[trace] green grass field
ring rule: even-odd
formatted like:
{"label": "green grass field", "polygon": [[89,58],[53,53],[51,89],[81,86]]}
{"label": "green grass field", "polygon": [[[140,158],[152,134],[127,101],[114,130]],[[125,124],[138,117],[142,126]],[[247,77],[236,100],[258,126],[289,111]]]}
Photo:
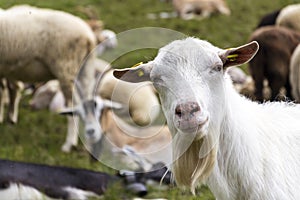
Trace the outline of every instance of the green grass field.
{"label": "green grass field", "polygon": [[[87,18],[86,15],[78,10],[76,6],[92,6],[98,13],[106,28],[114,30],[117,34],[131,29],[145,27],[160,27],[172,29],[183,33],[190,36],[200,37],[213,43],[218,46],[226,48],[240,45],[245,43],[258,22],[261,16],[276,9],[280,8],[288,4],[300,2],[295,0],[226,0],[232,12],[231,16],[215,15],[207,19],[186,21],[176,18],[151,20],[147,18],[147,13],[172,12],[172,5],[158,0],[66,0],[54,1],[22,0],[0,0],[0,7],[5,8],[18,4],[29,4],[42,7],[46,7],[68,11],[83,18]],[[65,117],[46,111],[31,111],[28,105],[29,97],[24,97],[21,102],[20,107],[19,123],[15,125],[5,124],[0,124],[0,157],[6,159],[54,165],[60,165],[85,168],[102,171],[110,173],[115,173],[115,171],[99,163],[90,163],[88,155],[81,143],[78,149],[69,154],[61,153],[60,148],[64,141],[67,128],[67,121]],[[171,188],[164,191],[152,188],[147,198],[161,197],[169,199],[192,200],[190,199],[210,200],[214,199],[212,195],[206,187],[202,187],[198,192],[198,197],[193,196],[188,192],[183,192],[175,188]],[[114,62],[114,66],[119,68],[128,67],[138,62],[150,59],[155,55],[155,51],[136,51],[121,57]],[[128,194],[119,186],[115,186],[109,190],[103,199],[127,199],[132,196]],[[246,65],[242,67],[246,70]],[[159,34],[157,38],[159,41]]]}

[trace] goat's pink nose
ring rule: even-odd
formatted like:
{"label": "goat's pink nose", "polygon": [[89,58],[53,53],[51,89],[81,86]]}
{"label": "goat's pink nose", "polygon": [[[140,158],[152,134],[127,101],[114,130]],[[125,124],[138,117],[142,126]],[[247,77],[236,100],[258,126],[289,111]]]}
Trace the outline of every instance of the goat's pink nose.
{"label": "goat's pink nose", "polygon": [[193,115],[198,112],[202,112],[201,111],[199,104],[196,102],[185,102],[187,103],[178,104],[175,109],[175,115],[178,117],[189,116]]}

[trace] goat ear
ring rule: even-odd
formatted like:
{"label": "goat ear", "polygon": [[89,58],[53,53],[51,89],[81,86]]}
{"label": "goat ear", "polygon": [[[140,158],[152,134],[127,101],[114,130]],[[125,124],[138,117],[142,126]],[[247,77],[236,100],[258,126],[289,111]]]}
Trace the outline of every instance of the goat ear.
{"label": "goat ear", "polygon": [[223,63],[223,69],[225,69],[231,66],[241,65],[242,64],[246,63],[252,59],[258,51],[259,47],[258,43],[255,41],[253,41],[245,45],[235,48],[228,49],[221,52],[219,55]]}
{"label": "goat ear", "polygon": [[78,115],[78,113],[76,109],[72,108],[64,108],[60,110],[59,113],[59,114],[64,115]]}
{"label": "goat ear", "polygon": [[117,102],[107,100],[103,100],[104,107],[109,108],[115,109],[119,109],[123,108],[123,105]]}
{"label": "goat ear", "polygon": [[150,61],[149,63],[145,64],[140,63],[136,65],[133,66],[133,67],[120,70],[114,70],[113,73],[114,77],[121,80],[128,82],[136,83],[146,81],[150,81],[150,73],[152,69],[152,66]]}

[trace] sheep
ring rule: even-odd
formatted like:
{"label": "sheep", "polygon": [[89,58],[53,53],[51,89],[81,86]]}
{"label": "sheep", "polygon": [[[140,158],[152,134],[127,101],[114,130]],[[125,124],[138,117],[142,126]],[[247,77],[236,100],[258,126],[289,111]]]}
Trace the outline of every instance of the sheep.
{"label": "sheep", "polygon": [[[67,108],[61,111],[61,114],[68,115],[79,115],[83,121],[85,126],[85,138],[92,154],[96,158],[98,158],[101,152],[96,152],[96,147],[90,144],[104,145],[102,143],[98,143],[103,137],[110,142],[113,148],[122,148],[128,145],[132,147],[137,153],[145,156],[151,163],[162,162],[171,163],[171,153],[170,151],[171,135],[167,126],[152,125],[145,127],[139,127],[131,125],[126,122],[113,113],[112,109],[117,110],[122,108],[122,104],[116,102],[105,100],[98,96],[97,96],[92,100],[84,103],[72,108]],[[96,132],[93,127],[97,125],[100,127],[101,132]],[[94,117],[99,120],[99,124],[94,124]]]}
{"label": "sheep", "polygon": [[[1,56],[0,61],[0,78],[4,77],[13,80],[18,80],[28,82],[46,81],[54,78],[58,79],[66,100],[68,106],[72,106],[72,93],[73,85],[76,75],[80,69],[83,78],[79,80],[85,89],[87,99],[91,97],[93,84],[90,77],[94,74],[93,69],[88,69],[84,67],[86,62],[83,61],[90,55],[88,59],[95,58],[91,52],[96,47],[96,38],[90,27],[81,19],[66,12],[47,9],[30,8],[30,12],[27,8],[21,9],[5,10],[1,15],[0,26],[0,41],[1,45],[0,52]],[[74,132],[75,122],[73,118],[69,116],[68,121],[68,128],[67,139],[62,147],[62,151],[69,152],[71,147],[76,145],[78,139]],[[78,97],[75,94],[75,105],[78,101]]]}
{"label": "sheep", "polygon": [[190,37],[182,40],[176,40],[161,48],[154,60],[137,67],[114,71],[114,76],[124,81],[133,82],[152,81],[159,94],[163,111],[166,117],[169,128],[173,137],[173,157],[174,161],[172,169],[176,182],[180,186],[189,187],[193,192],[200,183],[206,183],[214,195],[219,200],[245,199],[268,200],[280,199],[285,200],[295,200],[300,198],[300,187],[298,183],[300,176],[300,128],[299,124],[300,114],[300,105],[284,102],[268,102],[264,104],[259,104],[244,97],[236,92],[228,75],[226,69],[232,66],[244,64],[253,58],[259,47],[257,42],[253,41],[237,48],[221,49],[204,40]]}
{"label": "sheep", "polygon": [[255,94],[256,100],[260,101],[264,100],[262,92],[263,84],[264,79],[267,79],[271,90],[271,100],[276,100],[278,95],[280,92],[281,87],[285,87],[286,91],[286,97],[290,99],[292,98],[291,94],[291,90],[289,80],[289,65],[291,56],[294,50],[300,41],[300,33],[283,27],[271,26],[267,26],[258,29],[251,34],[249,41],[257,41],[260,45],[260,49],[256,57],[249,62],[249,71],[255,82]]}
{"label": "sheep", "polygon": [[[91,20],[87,20],[86,22],[92,29],[95,35],[97,40],[96,55],[99,56],[106,50],[116,47],[117,43],[116,35],[113,31],[109,30],[103,30],[103,23],[99,20],[93,19]],[[21,95],[22,88],[16,87],[16,89],[12,88],[7,88],[10,94],[15,94],[15,96],[19,98],[14,99],[12,95],[9,102],[8,115],[8,120],[12,123],[17,123],[18,115],[18,106]],[[14,12],[16,13],[21,12],[25,12],[29,13],[32,11],[37,11],[42,10],[51,12],[54,10],[44,8],[40,8],[32,6],[25,4],[16,5],[7,9],[10,12]],[[51,110],[56,111],[62,107],[61,103],[65,103],[62,97],[62,94],[58,93],[55,97],[55,102],[50,104]],[[23,83],[19,81],[15,82],[15,84],[13,80],[10,80],[8,85],[14,85],[18,86]],[[4,114],[4,106],[2,106],[0,112]],[[3,122],[3,114],[0,117],[0,122]],[[33,105],[33,107],[38,106],[40,105]],[[1,90],[5,90],[4,88],[0,88]],[[39,94],[36,96],[44,96]],[[41,104],[40,100],[38,104]]]}
{"label": "sheep", "polygon": [[299,20],[300,14],[299,16],[300,8],[300,4],[292,4],[282,8],[282,9],[276,20],[276,25],[281,26],[292,29],[298,31],[300,31],[300,24]]}
{"label": "sheep", "polygon": [[292,89],[292,95],[297,102],[300,103],[300,45],[298,45],[294,51],[291,58],[290,63],[290,75],[289,73],[291,87]]}
{"label": "sheep", "polygon": [[196,16],[194,15],[199,15],[202,17],[208,17],[213,13],[219,13],[227,15],[230,15],[230,10],[227,6],[224,0],[173,0],[172,2],[175,9],[178,15],[179,16],[183,19],[187,20],[192,19]]}

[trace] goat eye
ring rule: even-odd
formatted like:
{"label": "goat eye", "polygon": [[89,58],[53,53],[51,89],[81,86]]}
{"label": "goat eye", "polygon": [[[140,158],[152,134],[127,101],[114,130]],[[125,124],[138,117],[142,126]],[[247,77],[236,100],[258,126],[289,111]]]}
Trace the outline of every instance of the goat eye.
{"label": "goat eye", "polygon": [[213,69],[213,70],[218,72],[222,71],[223,67],[223,65],[219,64],[218,64],[214,66]]}

